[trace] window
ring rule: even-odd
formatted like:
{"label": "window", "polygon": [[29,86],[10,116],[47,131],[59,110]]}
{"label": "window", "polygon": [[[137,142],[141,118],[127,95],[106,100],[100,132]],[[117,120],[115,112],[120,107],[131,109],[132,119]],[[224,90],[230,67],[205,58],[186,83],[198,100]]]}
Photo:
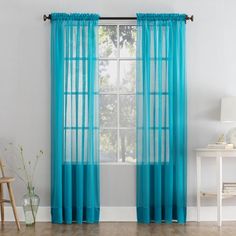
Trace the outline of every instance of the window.
{"label": "window", "polygon": [[136,136],[135,127],[136,113],[135,102],[136,100],[135,95],[136,49],[136,26],[131,24],[113,24],[103,25],[103,24],[99,26],[99,58],[100,106],[100,154],[101,162],[136,162],[136,153],[135,148],[136,142],[135,138]]}

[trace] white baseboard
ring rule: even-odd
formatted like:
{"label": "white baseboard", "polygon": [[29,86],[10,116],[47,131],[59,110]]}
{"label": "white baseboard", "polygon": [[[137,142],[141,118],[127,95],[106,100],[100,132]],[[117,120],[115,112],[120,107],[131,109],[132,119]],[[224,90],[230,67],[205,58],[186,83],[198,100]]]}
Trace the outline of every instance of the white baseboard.
{"label": "white baseboard", "polygon": [[[200,220],[203,221],[216,221],[217,219],[217,207],[215,206],[207,206],[205,207],[201,207],[200,216]],[[236,206],[223,206],[222,209],[222,220],[227,221],[235,221],[236,219]],[[187,210],[187,221],[197,221],[197,207],[188,207]]]}
{"label": "white baseboard", "polygon": [[[101,207],[100,218],[100,222],[136,222],[136,207]],[[217,208],[213,206],[208,207],[201,207],[201,221],[216,221],[216,216]],[[222,210],[223,217],[222,215],[223,220],[228,221],[232,221],[236,220],[236,206],[224,206]],[[37,217],[37,222],[51,222],[50,207],[39,207]],[[196,221],[197,217],[197,207],[187,207],[187,221]],[[13,215],[12,208],[6,205],[5,210],[5,221],[14,221],[14,217]],[[17,209],[20,221],[24,221],[24,213],[22,207],[17,207]]]}
{"label": "white baseboard", "polygon": [[136,207],[101,207],[100,214],[100,221],[103,222],[135,222],[137,221],[136,212]]}
{"label": "white baseboard", "polygon": [[[49,222],[51,221],[50,208],[51,207],[39,207],[38,209],[37,218],[37,222]],[[5,221],[14,221],[14,217],[12,209],[10,206],[6,206],[4,207],[5,213]],[[20,221],[24,221],[24,215],[23,208],[21,207],[17,207],[17,211],[18,215]]]}

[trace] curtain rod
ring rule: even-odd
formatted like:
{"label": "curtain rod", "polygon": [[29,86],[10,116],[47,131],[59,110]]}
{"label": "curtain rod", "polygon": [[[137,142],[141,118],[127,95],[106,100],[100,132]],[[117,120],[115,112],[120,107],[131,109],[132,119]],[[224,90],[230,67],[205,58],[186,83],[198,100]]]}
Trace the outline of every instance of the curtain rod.
{"label": "curtain rod", "polygon": [[[100,20],[135,20],[138,18],[136,17],[99,17]],[[45,21],[47,20],[51,20],[51,14],[47,15],[44,14],[43,16],[43,20]],[[186,21],[189,20],[193,22],[194,18],[194,16],[193,15],[189,16],[187,15],[185,19]]]}

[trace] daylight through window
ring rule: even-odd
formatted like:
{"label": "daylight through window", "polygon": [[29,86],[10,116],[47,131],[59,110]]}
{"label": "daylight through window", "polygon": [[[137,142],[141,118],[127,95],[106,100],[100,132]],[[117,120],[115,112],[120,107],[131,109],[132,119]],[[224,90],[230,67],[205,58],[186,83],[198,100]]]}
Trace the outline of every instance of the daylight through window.
{"label": "daylight through window", "polygon": [[135,150],[136,141],[135,122],[136,118],[135,93],[136,83],[135,85],[136,59],[136,25],[99,25],[99,68],[100,96],[100,154],[101,162],[135,162],[136,151]]}

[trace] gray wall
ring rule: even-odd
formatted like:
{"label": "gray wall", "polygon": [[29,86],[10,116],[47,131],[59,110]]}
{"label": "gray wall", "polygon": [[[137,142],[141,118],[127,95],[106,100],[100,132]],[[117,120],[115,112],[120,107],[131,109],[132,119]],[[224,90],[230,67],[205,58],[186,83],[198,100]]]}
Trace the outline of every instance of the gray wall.
{"label": "gray wall", "polygon": [[[50,206],[50,43],[50,23],[42,21],[42,14],[58,11],[69,12],[96,12],[104,16],[134,16],[136,12],[183,12],[189,14],[194,14],[195,19],[193,23],[187,23],[187,67],[188,89],[188,154],[188,205],[196,205],[196,181],[194,148],[204,146],[208,143],[214,142],[219,134],[234,126],[234,124],[223,124],[219,122],[219,102],[221,97],[227,95],[236,95],[236,56],[236,17],[235,13],[236,5],[235,0],[161,0],[157,1],[149,0],[144,1],[126,0],[63,0],[0,0],[0,124],[0,140],[9,140],[24,145],[27,157],[31,159],[40,148],[46,151],[47,158],[40,163],[37,175],[37,191],[40,195],[42,206]],[[103,206],[135,206],[135,167],[131,165],[110,166],[102,164],[101,171],[101,201]],[[213,161],[206,161],[204,165],[206,171],[204,177],[205,186],[211,188],[215,187],[215,166]],[[224,168],[228,168],[223,177],[229,181],[235,180],[236,176],[233,165],[236,161],[232,158],[227,161]],[[14,186],[18,205],[24,192],[23,186],[18,180]]]}

